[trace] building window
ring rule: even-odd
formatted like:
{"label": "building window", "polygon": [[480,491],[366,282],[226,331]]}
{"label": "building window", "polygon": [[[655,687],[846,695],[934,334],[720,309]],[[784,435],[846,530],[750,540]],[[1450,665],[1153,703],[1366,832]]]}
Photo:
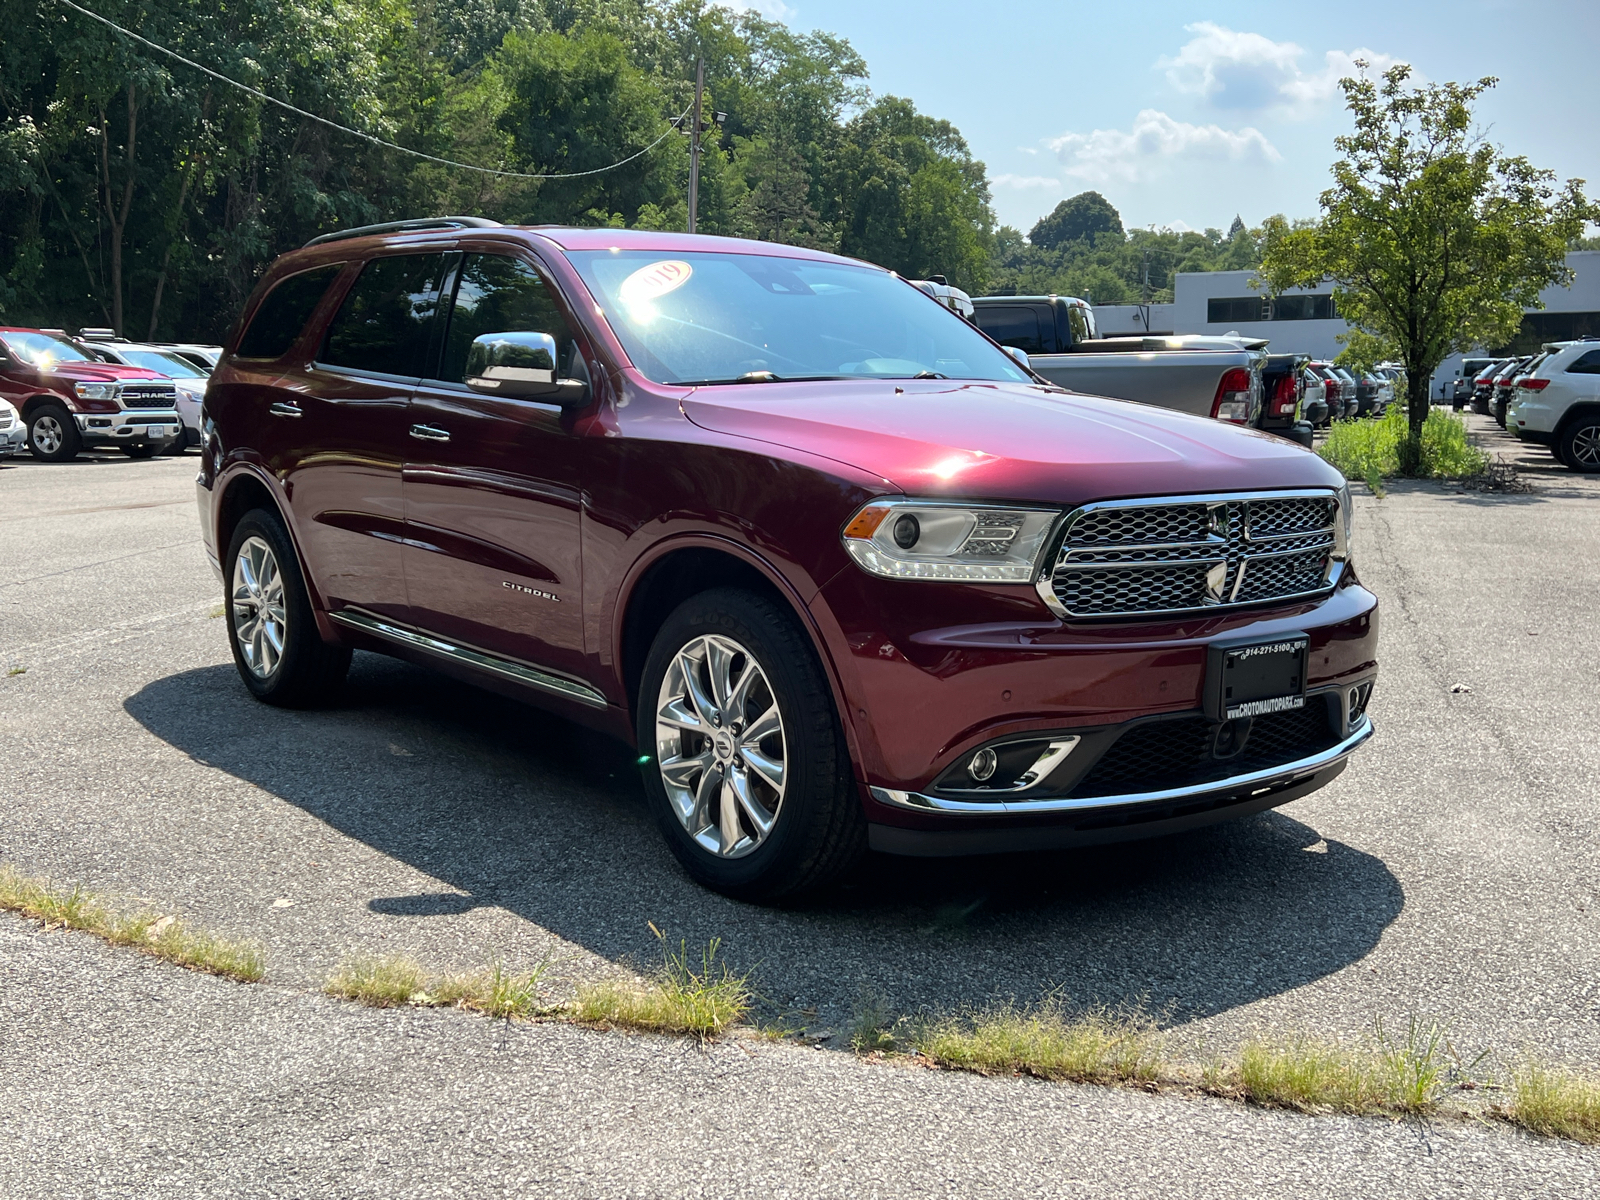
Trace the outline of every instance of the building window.
{"label": "building window", "polygon": [[1273,299],[1270,306],[1270,320],[1323,320],[1336,319],[1332,295],[1282,295]]}
{"label": "building window", "polygon": [[1536,353],[1545,342],[1571,341],[1600,335],[1600,312],[1534,312],[1524,314],[1519,332],[1512,341],[1491,351],[1497,357],[1523,356]]}
{"label": "building window", "polygon": [[1258,296],[1236,298],[1212,298],[1207,300],[1207,322],[1214,324],[1227,324],[1247,322],[1256,322],[1265,319],[1264,300]]}

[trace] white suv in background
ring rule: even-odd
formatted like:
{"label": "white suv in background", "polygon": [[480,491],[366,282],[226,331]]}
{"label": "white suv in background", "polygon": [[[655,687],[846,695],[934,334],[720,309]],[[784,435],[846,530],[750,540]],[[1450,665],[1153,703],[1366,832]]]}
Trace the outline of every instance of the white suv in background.
{"label": "white suv in background", "polygon": [[1574,471],[1600,474],[1600,338],[1581,341],[1545,344],[1545,355],[1529,373],[1517,378],[1515,403],[1508,413],[1507,427],[1521,439],[1549,445],[1556,458]]}

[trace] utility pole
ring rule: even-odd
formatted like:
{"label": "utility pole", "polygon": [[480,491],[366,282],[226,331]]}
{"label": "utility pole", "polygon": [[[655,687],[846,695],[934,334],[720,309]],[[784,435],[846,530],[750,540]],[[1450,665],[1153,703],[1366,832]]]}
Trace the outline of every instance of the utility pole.
{"label": "utility pole", "polygon": [[693,235],[697,229],[697,215],[701,150],[702,110],[704,79],[704,58],[697,55],[694,105],[690,120],[691,156],[688,203],[688,232]]}

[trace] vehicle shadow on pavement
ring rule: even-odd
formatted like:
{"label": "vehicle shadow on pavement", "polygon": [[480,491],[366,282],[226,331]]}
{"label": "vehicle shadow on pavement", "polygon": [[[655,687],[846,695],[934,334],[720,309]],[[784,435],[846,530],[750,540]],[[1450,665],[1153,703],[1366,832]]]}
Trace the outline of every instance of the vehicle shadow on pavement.
{"label": "vehicle shadow on pavement", "polygon": [[358,654],[342,704],[316,713],[269,709],[248,698],[230,663],[185,672],[151,683],[125,702],[125,710],[149,731],[199,761],[258,786],[346,835],[419,870],[464,896],[361,897],[373,912],[438,920],[492,904],[606,958],[647,966],[661,954],[650,924],[693,947],[719,937],[733,965],[750,971],[764,999],[785,1010],[816,1011],[817,1024],[842,1023],[867,991],[902,1013],[1058,995],[1074,1003],[1141,1004],[1175,1022],[1209,1016],[1313,981],[1366,956],[1404,906],[1401,885],[1380,859],[1333,841],[1280,811],[1161,841],[1040,855],[924,860],[872,856],[851,881],[798,907],[766,908],[731,901],[695,886],[672,859],[647,813],[632,753],[619,743],[524,706],[381,656]]}

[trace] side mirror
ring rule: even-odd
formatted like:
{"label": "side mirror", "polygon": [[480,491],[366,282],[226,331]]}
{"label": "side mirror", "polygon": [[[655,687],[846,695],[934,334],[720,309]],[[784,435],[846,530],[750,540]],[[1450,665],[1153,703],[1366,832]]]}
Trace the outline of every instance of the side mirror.
{"label": "side mirror", "polygon": [[566,407],[580,407],[588,402],[590,391],[587,380],[558,377],[558,347],[550,334],[523,331],[485,334],[473,339],[468,352],[463,382],[470,388],[482,393],[520,399],[538,400]]}
{"label": "side mirror", "polygon": [[1031,365],[1029,357],[1027,353],[1019,348],[1011,346],[1005,346],[1004,349],[1019,363],[1026,369],[1031,370]]}

